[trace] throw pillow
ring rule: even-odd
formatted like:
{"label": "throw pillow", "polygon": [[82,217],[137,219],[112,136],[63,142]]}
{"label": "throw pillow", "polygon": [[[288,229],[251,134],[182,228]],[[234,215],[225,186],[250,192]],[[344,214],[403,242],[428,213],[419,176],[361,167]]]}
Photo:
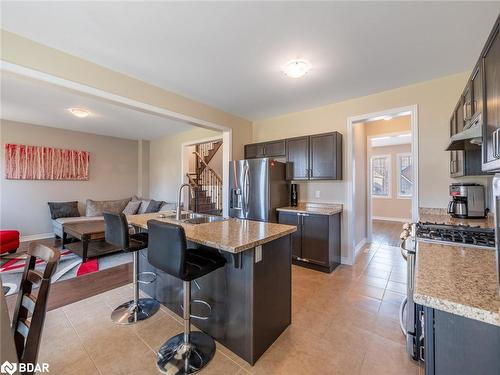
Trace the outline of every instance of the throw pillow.
{"label": "throw pillow", "polygon": [[160,208],[164,202],[162,201],[157,201],[152,199],[149,204],[145,212],[146,213],[154,213],[158,212]]}
{"label": "throw pillow", "polygon": [[86,216],[93,217],[98,216],[102,216],[104,211],[108,211],[114,213],[119,213],[123,211],[123,210],[131,199],[130,197],[125,199],[118,200],[100,201],[95,201],[87,198],[86,205]]}
{"label": "throw pillow", "polygon": [[144,199],[140,201],[141,203],[140,207],[138,211],[138,214],[142,214],[146,213],[146,211],[149,205],[150,201],[151,200],[148,200]]}
{"label": "throw pillow", "polygon": [[51,215],[51,219],[55,220],[56,219],[66,217],[79,217],[80,215],[78,208],[78,201],[72,201],[70,202],[48,202],[49,207]]}
{"label": "throw pillow", "polygon": [[[164,202],[161,206],[159,210],[160,211],[169,211],[176,210],[176,203],[174,203]],[[182,205],[181,203],[181,207],[182,209]]]}
{"label": "throw pillow", "polygon": [[127,205],[122,212],[126,215],[135,215],[137,212],[141,204],[141,201],[130,201]]}

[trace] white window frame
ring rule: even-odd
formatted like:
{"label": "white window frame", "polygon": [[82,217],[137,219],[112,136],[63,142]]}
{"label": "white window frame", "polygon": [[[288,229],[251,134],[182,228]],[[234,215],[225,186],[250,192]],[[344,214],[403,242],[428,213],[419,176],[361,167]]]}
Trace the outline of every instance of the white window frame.
{"label": "white window frame", "polygon": [[[403,153],[398,153],[396,157],[397,157],[397,198],[400,199],[412,199],[413,197],[413,187],[414,182],[412,180],[412,194],[408,195],[401,195],[400,183],[401,179],[401,157],[408,156],[413,157],[412,156],[411,152],[407,152]],[[411,164],[411,165],[413,169],[413,159],[412,157]]]}
{"label": "white window frame", "polygon": [[[370,157],[370,195],[372,198],[381,199],[392,199],[392,161],[391,154],[372,154]],[[378,195],[374,195],[373,192],[373,159],[376,158],[386,158],[388,162],[388,195],[386,196]]]}

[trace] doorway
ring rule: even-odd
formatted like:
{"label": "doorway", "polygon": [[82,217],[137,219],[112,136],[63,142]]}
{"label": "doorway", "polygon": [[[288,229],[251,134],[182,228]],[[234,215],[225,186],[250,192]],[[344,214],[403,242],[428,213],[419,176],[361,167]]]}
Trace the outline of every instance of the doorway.
{"label": "doorway", "polygon": [[187,183],[191,186],[192,194],[184,196],[184,202],[189,202],[189,209],[194,212],[216,215],[223,215],[223,162],[224,146],[222,136],[182,144],[182,182]]}
{"label": "doorway", "polygon": [[399,246],[399,236],[403,223],[418,220],[418,165],[417,110],[416,106],[411,106],[348,118],[348,155],[353,156],[347,160],[349,176],[347,207],[351,214],[348,220],[349,261],[353,263],[356,253],[367,243],[376,243],[391,246]]}

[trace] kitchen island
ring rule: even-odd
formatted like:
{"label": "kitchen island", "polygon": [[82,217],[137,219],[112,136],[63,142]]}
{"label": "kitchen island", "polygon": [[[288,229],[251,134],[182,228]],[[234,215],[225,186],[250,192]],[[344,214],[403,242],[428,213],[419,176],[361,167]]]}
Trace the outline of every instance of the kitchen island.
{"label": "kitchen island", "polygon": [[[174,217],[157,213],[127,216],[129,223],[140,230],[147,230],[147,222],[151,219],[183,225],[189,247],[207,246],[220,252],[227,262],[225,266],[197,280],[192,286],[192,299],[206,301],[211,307],[211,311],[202,303],[192,302],[192,314],[208,318],[204,319],[192,318],[192,324],[218,341],[249,363],[253,365],[258,359],[291,323],[291,234],[297,230],[295,226],[236,219],[232,219],[202,224],[189,224],[176,221]],[[142,290],[182,317],[182,281],[150,265],[147,259],[147,248],[141,252],[139,264],[140,272],[149,271],[158,274],[155,283],[141,285]]]}

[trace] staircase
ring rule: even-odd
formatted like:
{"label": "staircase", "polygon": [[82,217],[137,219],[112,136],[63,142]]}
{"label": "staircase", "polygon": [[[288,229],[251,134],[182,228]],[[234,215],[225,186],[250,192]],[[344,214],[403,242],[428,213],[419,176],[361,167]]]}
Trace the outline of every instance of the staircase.
{"label": "staircase", "polygon": [[190,197],[190,209],[196,212],[220,215],[222,214],[222,178],[210,167],[209,163],[222,145],[222,140],[219,140],[196,145],[194,153],[196,160],[196,165],[195,172],[186,174],[188,181],[194,192],[194,197]]}

